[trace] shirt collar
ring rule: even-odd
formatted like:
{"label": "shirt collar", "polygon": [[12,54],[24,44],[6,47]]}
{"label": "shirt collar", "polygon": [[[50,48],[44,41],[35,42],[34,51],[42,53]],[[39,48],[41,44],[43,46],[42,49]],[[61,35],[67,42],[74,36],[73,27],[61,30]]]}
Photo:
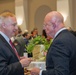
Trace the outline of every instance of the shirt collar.
{"label": "shirt collar", "polygon": [[54,37],[54,38],[62,31],[66,29],[67,28],[63,28],[61,29],[57,32],[56,33]]}
{"label": "shirt collar", "polygon": [[0,33],[5,39],[9,44],[9,40],[11,40],[7,37],[9,36],[7,36],[2,32],[0,30]]}

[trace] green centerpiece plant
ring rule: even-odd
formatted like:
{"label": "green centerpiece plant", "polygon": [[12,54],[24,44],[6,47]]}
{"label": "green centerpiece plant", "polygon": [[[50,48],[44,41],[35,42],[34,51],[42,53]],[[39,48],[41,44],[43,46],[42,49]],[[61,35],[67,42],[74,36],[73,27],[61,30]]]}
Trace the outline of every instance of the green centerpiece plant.
{"label": "green centerpiece plant", "polygon": [[[36,38],[30,40],[28,45],[26,47],[28,55],[29,54],[33,53],[33,57],[34,61],[45,61],[46,60],[46,56],[48,49],[50,46],[52,42],[52,40],[49,41],[45,38],[41,36],[37,36]],[[40,52],[38,52],[38,47],[40,46],[41,48],[42,44],[44,48],[42,48],[44,49],[40,48]],[[37,48],[36,49],[36,47],[37,47]]]}
{"label": "green centerpiece plant", "polygon": [[44,45],[45,46],[45,50],[44,51],[46,52],[51,44],[52,40],[48,41],[47,40],[47,39],[40,36],[38,36],[35,38],[30,40],[28,46],[26,46],[28,54],[29,53],[31,53],[36,45]]}

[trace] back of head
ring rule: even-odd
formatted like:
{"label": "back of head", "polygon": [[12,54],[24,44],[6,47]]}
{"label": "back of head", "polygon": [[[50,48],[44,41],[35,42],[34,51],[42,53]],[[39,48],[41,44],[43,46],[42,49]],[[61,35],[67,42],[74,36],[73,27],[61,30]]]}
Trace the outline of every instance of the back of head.
{"label": "back of head", "polygon": [[38,29],[36,28],[34,28],[33,31],[35,34],[36,35],[38,35]]}
{"label": "back of head", "polygon": [[22,31],[20,27],[18,25],[18,34],[22,34]]}

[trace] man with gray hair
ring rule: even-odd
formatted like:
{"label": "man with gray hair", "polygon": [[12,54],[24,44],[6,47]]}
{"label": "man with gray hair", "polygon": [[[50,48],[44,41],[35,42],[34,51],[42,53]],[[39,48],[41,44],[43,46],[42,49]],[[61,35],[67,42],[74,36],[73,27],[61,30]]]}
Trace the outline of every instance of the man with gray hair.
{"label": "man with gray hair", "polygon": [[0,14],[0,75],[24,75],[24,67],[26,67],[30,64],[31,60],[30,58],[23,57],[19,57],[19,56],[15,48],[10,39],[13,35],[14,37],[15,31],[16,31],[18,27],[17,28],[17,23],[15,15],[13,13],[6,11],[8,12],[2,12],[4,13]]}

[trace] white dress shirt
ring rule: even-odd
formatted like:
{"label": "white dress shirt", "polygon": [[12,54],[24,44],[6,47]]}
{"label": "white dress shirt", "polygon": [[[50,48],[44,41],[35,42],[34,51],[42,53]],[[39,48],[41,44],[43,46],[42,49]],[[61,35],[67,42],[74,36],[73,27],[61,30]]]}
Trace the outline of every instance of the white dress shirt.
{"label": "white dress shirt", "polygon": [[9,41],[10,40],[4,33],[0,31],[0,34],[4,37],[6,41],[10,44]]}

